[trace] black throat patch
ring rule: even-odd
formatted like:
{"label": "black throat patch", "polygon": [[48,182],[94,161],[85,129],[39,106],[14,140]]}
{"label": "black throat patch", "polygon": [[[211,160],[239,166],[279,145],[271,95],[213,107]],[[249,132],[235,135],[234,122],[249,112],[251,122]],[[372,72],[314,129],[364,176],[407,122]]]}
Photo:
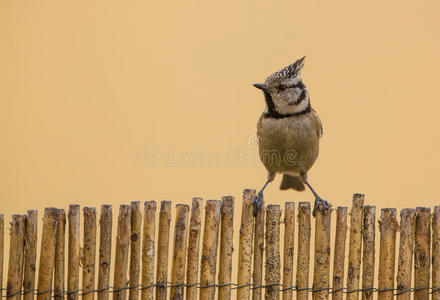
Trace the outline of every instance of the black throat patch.
{"label": "black throat patch", "polygon": [[[311,112],[311,106],[309,102],[308,106],[303,110],[295,113],[287,114],[282,114],[277,111],[275,105],[271,96],[268,92],[264,91],[265,100],[267,105],[268,111],[263,114],[264,118],[268,118],[279,119],[293,117],[305,114]],[[303,92],[298,102],[298,103],[303,101],[305,97],[305,93]]]}

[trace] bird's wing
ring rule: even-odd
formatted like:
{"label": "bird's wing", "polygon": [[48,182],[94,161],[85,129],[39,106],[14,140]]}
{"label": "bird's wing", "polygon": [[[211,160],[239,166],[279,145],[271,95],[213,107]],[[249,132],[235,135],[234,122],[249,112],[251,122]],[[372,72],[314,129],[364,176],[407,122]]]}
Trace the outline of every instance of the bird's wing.
{"label": "bird's wing", "polygon": [[319,137],[322,137],[323,133],[323,130],[322,123],[319,116],[315,110],[313,108],[312,110],[312,114],[314,117],[318,124],[318,132],[317,132]]}

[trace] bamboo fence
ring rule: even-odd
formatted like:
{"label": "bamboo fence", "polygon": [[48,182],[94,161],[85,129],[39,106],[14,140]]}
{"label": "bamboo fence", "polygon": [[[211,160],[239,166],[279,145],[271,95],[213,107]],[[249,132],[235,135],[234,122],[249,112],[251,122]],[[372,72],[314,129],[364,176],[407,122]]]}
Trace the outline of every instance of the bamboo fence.
{"label": "bamboo fence", "polygon": [[[204,206],[202,198],[194,198],[191,205],[177,204],[173,210],[171,201],[163,201],[158,204],[154,201],[138,202],[120,206],[116,227],[113,227],[113,214],[111,205],[103,205],[99,215],[94,207],[84,207],[82,213],[79,205],[70,205],[67,215],[64,209],[46,208],[43,217],[41,238],[37,238],[38,226],[38,212],[30,209],[26,215],[13,215],[10,224],[9,256],[5,256],[5,217],[0,214],[0,298],[15,300],[50,300],[76,300],[80,297],[84,300],[109,300],[110,295],[114,300],[219,299],[270,299],[327,300],[357,300],[361,299],[396,300],[440,300],[440,205],[433,209],[422,207],[401,209],[399,224],[396,208],[382,208],[376,221],[376,207],[364,204],[364,194],[354,194],[350,213],[347,207],[338,207],[324,213],[319,210],[312,216],[310,202],[286,202],[284,206],[263,204],[254,218],[251,205],[255,190],[244,190],[239,228],[234,228],[234,198],[228,195],[220,200],[208,200]],[[234,234],[238,235],[238,258],[234,259]],[[337,217],[332,227],[332,215]],[[112,238],[116,243],[112,250]],[[3,274],[4,265],[8,273]]]}

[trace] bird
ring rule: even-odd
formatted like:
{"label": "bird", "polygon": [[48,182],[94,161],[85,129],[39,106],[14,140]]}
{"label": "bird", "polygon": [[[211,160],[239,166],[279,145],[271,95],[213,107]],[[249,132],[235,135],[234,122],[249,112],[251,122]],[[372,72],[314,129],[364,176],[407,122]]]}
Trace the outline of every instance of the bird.
{"label": "bird", "polygon": [[269,76],[263,84],[259,83],[253,85],[264,93],[266,107],[259,119],[257,126],[257,136],[259,147],[259,156],[267,172],[267,180],[261,189],[252,200],[254,217],[261,207],[263,200],[263,192],[267,185],[275,179],[276,174],[282,174],[281,190],[292,189],[298,191],[304,191],[306,185],[313,194],[315,198],[313,213],[314,217],[319,208],[324,214],[331,209],[331,204],[319,196],[309,183],[307,174],[317,159],[319,152],[319,142],[323,132],[322,125],[319,115],[311,106],[309,93],[300,76],[304,65],[305,56]]}

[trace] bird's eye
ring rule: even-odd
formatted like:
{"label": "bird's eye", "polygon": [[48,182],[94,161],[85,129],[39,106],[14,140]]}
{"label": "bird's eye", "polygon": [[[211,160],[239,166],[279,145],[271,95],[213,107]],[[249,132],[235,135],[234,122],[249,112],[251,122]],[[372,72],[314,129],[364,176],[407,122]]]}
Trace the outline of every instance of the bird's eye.
{"label": "bird's eye", "polygon": [[279,91],[284,91],[287,87],[283,85],[279,85],[278,88]]}

